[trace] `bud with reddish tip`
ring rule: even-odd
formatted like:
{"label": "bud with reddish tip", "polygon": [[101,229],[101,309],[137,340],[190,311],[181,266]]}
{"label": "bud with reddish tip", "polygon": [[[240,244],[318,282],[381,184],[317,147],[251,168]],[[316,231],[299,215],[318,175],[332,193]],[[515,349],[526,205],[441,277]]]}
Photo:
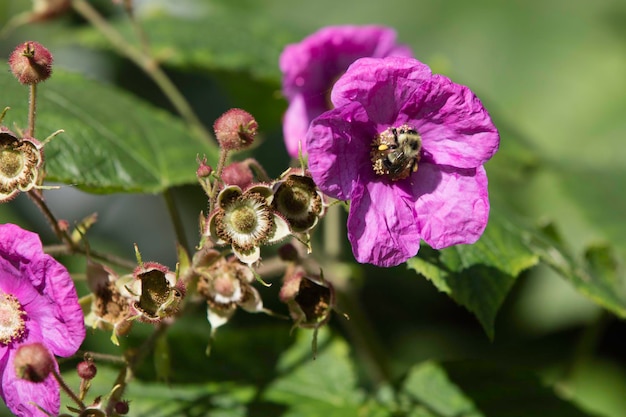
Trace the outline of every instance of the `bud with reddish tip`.
{"label": "bud with reddish tip", "polygon": [[81,379],[91,380],[96,376],[97,372],[97,368],[93,361],[94,360],[87,360],[80,362],[77,366],[77,373]]}
{"label": "bud with reddish tip", "polygon": [[219,117],[214,124],[214,129],[216,137],[221,147],[225,150],[239,150],[244,149],[251,145],[257,133],[258,124],[251,114],[241,109],[235,108],[229,110]]}
{"label": "bud with reddish tip", "polygon": [[129,411],[129,401],[119,401],[115,404],[114,409],[115,413],[119,414],[120,415],[126,415]]}
{"label": "bud with reddish tip", "polygon": [[17,377],[32,382],[39,383],[44,381],[47,377],[55,368],[55,360],[45,346],[40,343],[24,344],[17,349],[14,360],[14,365]]}
{"label": "bud with reddish tip", "polygon": [[35,84],[44,81],[50,77],[52,70],[52,66],[53,58],[50,52],[42,45],[37,42],[32,41],[28,41],[17,46],[11,54],[9,58],[9,67],[20,83],[27,85]]}

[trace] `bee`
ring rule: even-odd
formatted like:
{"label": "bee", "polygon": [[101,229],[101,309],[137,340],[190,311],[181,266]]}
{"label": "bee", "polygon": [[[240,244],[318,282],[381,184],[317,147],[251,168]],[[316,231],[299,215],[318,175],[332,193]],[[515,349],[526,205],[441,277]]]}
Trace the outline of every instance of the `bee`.
{"label": "bee", "polygon": [[372,149],[370,153],[374,171],[379,175],[386,175],[393,181],[401,180],[408,177],[412,173],[417,171],[422,146],[421,139],[416,130],[406,125],[396,128],[388,128],[377,137],[372,144]]}

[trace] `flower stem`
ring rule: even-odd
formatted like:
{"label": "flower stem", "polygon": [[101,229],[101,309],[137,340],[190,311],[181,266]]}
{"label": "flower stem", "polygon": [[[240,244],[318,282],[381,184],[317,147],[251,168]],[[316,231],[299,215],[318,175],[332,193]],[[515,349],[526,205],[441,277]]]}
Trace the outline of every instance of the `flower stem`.
{"label": "flower stem", "polygon": [[183,246],[187,253],[191,253],[188,243],[183,223],[178,209],[174,200],[174,197],[171,188],[167,188],[163,193],[163,196],[165,200],[172,223],[174,227],[175,233],[179,244]]}
{"label": "flower stem", "polygon": [[119,32],[114,29],[112,25],[105,19],[85,0],[72,0],[72,5],[75,10],[101,32],[121,54],[125,56],[133,62],[140,68],[154,81],[177,111],[180,115],[201,138],[209,143],[215,143],[214,139],[197,116],[185,98],[154,59],[128,43]]}
{"label": "flower stem", "polygon": [[79,397],[71,390],[65,382],[62,377],[56,369],[53,369],[52,372],[59,385],[64,392],[75,402],[81,411],[85,410],[86,408],[85,404],[81,401]]}
{"label": "flower stem", "polygon": [[[215,175],[219,182],[221,181],[221,177],[223,170],[225,166],[228,155],[228,150],[220,148],[220,154],[217,167],[216,168]],[[209,215],[215,207],[217,198],[217,192],[219,188],[215,183],[211,190],[211,195],[209,201]]]}
{"label": "flower stem", "polygon": [[30,84],[29,95],[28,121],[28,127],[26,135],[30,137],[34,137],[35,131],[36,107],[36,99],[37,85],[37,83]]}

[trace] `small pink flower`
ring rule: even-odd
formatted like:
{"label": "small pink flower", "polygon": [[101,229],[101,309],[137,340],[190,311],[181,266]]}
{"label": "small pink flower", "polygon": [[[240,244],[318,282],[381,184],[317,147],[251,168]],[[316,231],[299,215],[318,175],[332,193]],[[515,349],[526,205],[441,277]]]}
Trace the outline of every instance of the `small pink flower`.
{"label": "small pink flower", "polygon": [[[84,320],[73,282],[65,267],[50,256],[44,253],[38,235],[24,230],[14,224],[1,224],[0,229],[0,374],[2,379],[0,394],[10,410],[18,416],[46,416],[34,405],[36,404],[55,416],[59,413],[60,403],[59,386],[53,377],[49,376],[41,383],[33,383],[18,378],[14,366],[14,359],[18,348],[24,344],[41,343],[54,355],[65,357],[73,355],[79,348],[85,336]],[[56,361],[53,366],[58,369]]]}
{"label": "small pink flower", "polygon": [[305,139],[306,133],[310,123],[313,119],[331,108],[328,97],[334,82],[343,74],[351,63],[360,57],[412,56],[410,48],[396,43],[396,33],[393,29],[373,25],[371,26],[343,26],[325,27],[296,44],[288,45],[281,54],[279,63],[283,76],[283,92],[288,101],[289,105],[284,117],[283,127],[285,143],[290,156],[297,157],[299,146],[301,146],[303,155],[307,153]]}
{"label": "small pink flower", "polygon": [[321,115],[313,121],[307,135],[310,171],[315,182],[325,194],[341,200],[351,200],[348,222],[348,235],[355,257],[359,262],[385,266],[396,266],[417,254],[421,238],[436,250],[457,244],[476,242],[486,228],[489,212],[487,178],[483,165],[498,150],[499,138],[497,130],[479,99],[466,87],[454,83],[444,76],[431,74],[429,67],[414,59],[401,57],[389,57],[384,59],[364,58],[357,60],[335,84],[331,96],[335,108]]}

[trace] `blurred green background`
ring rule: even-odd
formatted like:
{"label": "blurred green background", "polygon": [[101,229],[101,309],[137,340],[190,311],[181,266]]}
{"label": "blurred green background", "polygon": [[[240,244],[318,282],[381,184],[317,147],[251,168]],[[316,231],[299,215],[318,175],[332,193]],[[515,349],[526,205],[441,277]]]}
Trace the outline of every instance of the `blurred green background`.
{"label": "blurred green background", "polygon": [[[146,18],[173,15],[196,22],[203,30],[195,30],[185,47],[198,50],[198,56],[178,58],[178,52],[160,48],[157,52],[171,61],[166,67],[208,127],[226,108],[242,107],[256,114],[265,138],[255,153],[272,175],[279,175],[289,161],[281,140],[280,116],[287,106],[280,94],[280,74],[276,63],[281,47],[327,25],[378,23],[396,28],[399,41],[412,47],[416,57],[457,82],[469,86],[485,104],[501,132],[501,150],[487,166],[493,203],[512,209],[535,222],[554,222],[569,247],[578,254],[591,244],[607,241],[619,253],[621,279],[626,251],[626,4],[623,0],[471,1],[455,0],[317,1],[147,1],[137,2],[138,14]],[[401,378],[412,364],[425,360],[486,360],[505,369],[537,371],[548,383],[566,372],[569,382],[565,394],[592,415],[622,417],[626,408],[626,325],[607,315],[545,267],[534,268],[523,275],[509,295],[496,323],[495,340],[490,343],[474,317],[424,280],[400,267],[385,270],[364,266],[358,270],[358,297],[376,347],[386,356],[393,378]],[[74,222],[96,210],[101,218],[91,237],[98,244],[131,258],[132,242],[138,242],[145,258],[175,265],[174,238],[163,202],[155,195],[124,195],[92,196],[65,186],[57,196],[48,192],[49,203],[59,216]],[[170,111],[171,106],[139,70],[85,33],[77,16],[65,16],[59,21],[22,27],[0,40],[0,52],[5,58],[18,42],[39,40],[52,50],[57,66],[81,72],[90,78],[117,85]],[[246,370],[258,379],[282,349],[292,343],[288,325],[270,318],[239,314],[217,338],[214,355],[204,361],[208,380],[245,380]],[[240,54],[212,63],[210,53],[203,55],[204,45],[218,46],[224,33],[250,24],[267,48],[250,52],[244,43]],[[38,211],[23,197],[0,208],[0,222],[14,221],[37,230],[46,230]],[[194,244],[197,212],[206,209],[203,195],[195,185],[175,188],[175,195],[186,214],[190,243]],[[0,0],[0,26],[29,7],[30,2]],[[191,334],[194,341],[206,339],[208,325],[202,324],[192,332],[183,325],[173,329],[174,337]],[[353,353],[362,385],[368,386],[367,365],[356,346]],[[258,343],[266,357],[260,364],[241,359],[226,370],[235,356],[253,355]],[[338,315],[332,322],[333,329],[357,344]],[[179,363],[175,379],[182,381],[198,364]],[[117,11],[104,0],[97,5],[112,18]]]}

